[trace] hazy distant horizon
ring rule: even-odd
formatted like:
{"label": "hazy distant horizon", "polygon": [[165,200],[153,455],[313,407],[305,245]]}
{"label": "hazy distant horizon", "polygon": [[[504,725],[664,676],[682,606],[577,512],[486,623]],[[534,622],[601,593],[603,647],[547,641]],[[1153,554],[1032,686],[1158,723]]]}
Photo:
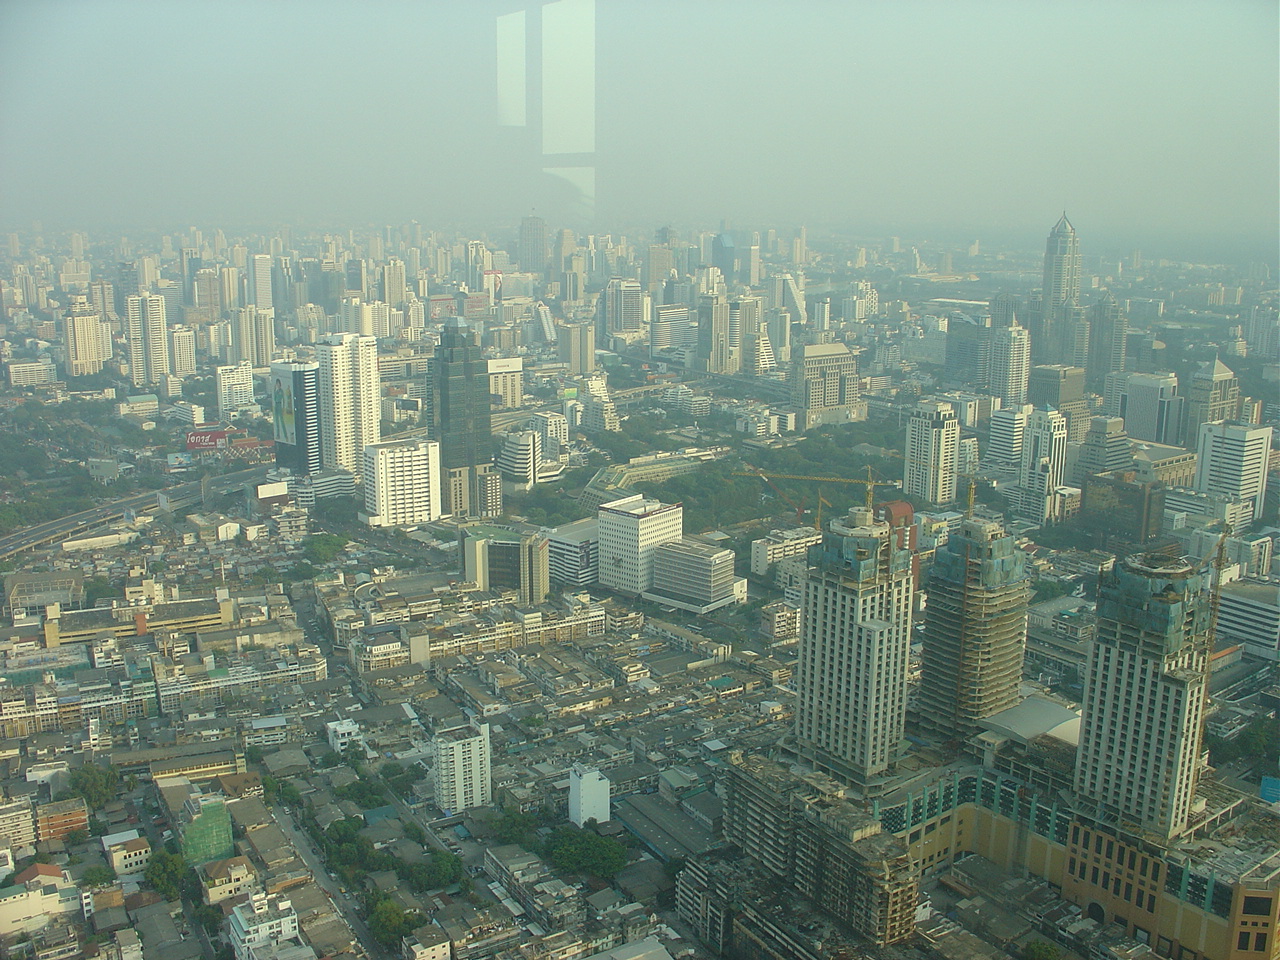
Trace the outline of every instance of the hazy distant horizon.
{"label": "hazy distant horizon", "polygon": [[[24,231],[38,218],[48,230],[201,226],[420,223],[429,229],[501,228],[533,210],[555,227],[618,233],[627,225],[713,228],[720,221],[878,236],[979,238],[998,246],[1035,246],[1064,208],[1077,226],[1085,255],[1120,256],[1140,247],[1148,256],[1228,262],[1275,261],[1280,253],[1280,104],[1277,5],[1260,0],[1208,3],[833,2],[796,3],[654,0],[562,0],[556,4],[494,0],[471,3],[202,2],[137,0],[54,0],[0,6],[0,122],[0,229]],[[530,93],[531,119],[499,126],[503,62],[495,53],[495,18],[522,10],[534,58],[539,24],[564,14],[593,26],[595,84],[572,77],[560,85],[561,113],[583,118],[592,152],[563,161],[591,167],[595,211],[548,169],[555,163],[536,140],[541,101]],[[569,51],[584,54],[581,30]]]}

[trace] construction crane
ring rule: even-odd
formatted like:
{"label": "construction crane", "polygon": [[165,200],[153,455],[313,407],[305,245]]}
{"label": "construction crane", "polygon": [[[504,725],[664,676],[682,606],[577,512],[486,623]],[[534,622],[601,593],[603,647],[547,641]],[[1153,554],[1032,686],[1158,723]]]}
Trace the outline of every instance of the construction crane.
{"label": "construction crane", "polygon": [[888,481],[877,481],[872,478],[872,468],[867,466],[867,480],[838,477],[784,474],[780,473],[771,473],[767,474],[762,471],[743,472],[735,473],[734,476],[758,476],[767,480],[774,479],[809,481],[823,483],[858,484],[866,487],[866,499],[868,509],[872,508],[874,501],[874,488],[878,486],[899,486],[898,482]]}
{"label": "construction crane", "polygon": [[822,510],[823,505],[830,507],[834,506],[819,492],[818,497],[818,502],[815,514],[814,530],[821,530]]}
{"label": "construction crane", "polygon": [[773,481],[772,477],[758,470],[753,472],[741,472],[733,474],[735,476],[754,476],[764,480],[780,499],[790,506],[796,513],[796,520],[797,524],[803,524],[803,508],[802,504],[797,504],[780,489]]}
{"label": "construction crane", "polygon": [[[989,478],[979,475],[952,470],[950,472],[953,477],[969,479],[967,501],[966,518],[972,518],[975,502],[976,484],[979,480],[989,482]],[[910,463],[912,458],[893,450],[884,450],[881,455],[886,458],[890,458],[902,460],[906,463]],[[870,475],[870,467],[868,469]]]}

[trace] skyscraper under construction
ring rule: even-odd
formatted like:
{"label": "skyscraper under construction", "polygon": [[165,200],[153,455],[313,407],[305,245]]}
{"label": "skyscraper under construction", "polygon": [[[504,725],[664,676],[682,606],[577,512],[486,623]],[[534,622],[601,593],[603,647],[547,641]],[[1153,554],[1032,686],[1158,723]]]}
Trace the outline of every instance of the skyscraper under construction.
{"label": "skyscraper under construction", "polygon": [[978,731],[978,721],[1018,704],[1027,626],[1028,590],[1023,553],[998,523],[970,517],[937,553],[929,585],[924,638],[919,710],[924,727],[947,739],[964,739]]}

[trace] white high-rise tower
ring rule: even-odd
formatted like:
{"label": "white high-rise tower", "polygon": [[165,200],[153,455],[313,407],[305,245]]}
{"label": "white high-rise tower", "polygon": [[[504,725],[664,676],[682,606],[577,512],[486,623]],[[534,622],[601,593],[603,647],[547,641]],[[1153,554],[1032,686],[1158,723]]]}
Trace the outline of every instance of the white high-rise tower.
{"label": "white high-rise tower", "polygon": [[956,482],[956,461],[959,442],[960,426],[952,404],[944,401],[925,400],[916,405],[908,424],[904,476],[904,492],[936,504],[952,502],[955,498]]}
{"label": "white high-rise tower", "polygon": [[336,334],[323,339],[316,344],[319,375],[320,414],[322,462],[326,469],[340,469],[355,473],[361,470],[364,447],[380,442],[380,379],[377,361],[377,342],[375,338],[346,334]]}
{"label": "white high-rise tower", "polygon": [[1023,436],[1020,477],[1019,516],[1030,523],[1043,524],[1058,519],[1059,507],[1058,489],[1064,482],[1067,448],[1067,423],[1061,413],[1052,409],[1038,409],[1031,412],[1027,419]]}
{"label": "white high-rise tower", "polygon": [[1260,517],[1263,505],[1273,432],[1272,427],[1238,423],[1211,422],[1200,425],[1195,483],[1197,491],[1253,501],[1253,518]]}
{"label": "white high-rise tower", "polygon": [[1029,330],[1016,325],[1005,328],[998,328],[992,332],[992,347],[990,369],[990,389],[992,394],[1001,398],[1004,406],[1026,403],[1031,364],[1031,346]]}

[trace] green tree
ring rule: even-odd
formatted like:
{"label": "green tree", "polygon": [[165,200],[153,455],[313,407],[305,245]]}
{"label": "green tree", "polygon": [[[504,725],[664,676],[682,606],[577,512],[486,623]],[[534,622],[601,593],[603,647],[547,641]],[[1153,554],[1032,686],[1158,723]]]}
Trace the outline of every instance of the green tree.
{"label": "green tree", "polygon": [[1037,939],[1029,942],[1022,949],[1023,960],[1058,960],[1061,952],[1057,946],[1044,940]]}
{"label": "green tree", "polygon": [[108,802],[115,798],[120,779],[119,774],[115,767],[95,764],[86,764],[72,771],[69,782],[71,792],[83,798],[91,810],[98,810]]}
{"label": "green tree", "polygon": [[82,875],[79,881],[79,886],[90,888],[105,886],[113,882],[116,878],[116,874],[111,868],[104,865],[95,865],[87,868]]}
{"label": "green tree", "polygon": [[603,878],[610,878],[626,865],[626,847],[616,840],[570,826],[564,826],[554,832],[547,844],[546,851],[551,862],[562,869],[588,873]]}
{"label": "green tree", "polygon": [[87,842],[90,838],[89,832],[82,829],[78,829],[70,832],[63,838],[63,842],[67,847],[76,846]]}
{"label": "green tree", "polygon": [[397,946],[403,937],[419,925],[421,919],[417,913],[407,913],[398,902],[389,898],[378,901],[369,914],[368,925],[374,937],[384,948],[391,949]]}
{"label": "green tree", "polygon": [[342,551],[349,542],[347,538],[339,535],[326,533],[320,533],[308,536],[304,542],[304,555],[309,563],[322,565],[333,561]]}
{"label": "green tree", "polygon": [[181,855],[158,849],[149,859],[144,875],[146,883],[168,900],[175,900],[179,897],[186,869],[185,861]]}

